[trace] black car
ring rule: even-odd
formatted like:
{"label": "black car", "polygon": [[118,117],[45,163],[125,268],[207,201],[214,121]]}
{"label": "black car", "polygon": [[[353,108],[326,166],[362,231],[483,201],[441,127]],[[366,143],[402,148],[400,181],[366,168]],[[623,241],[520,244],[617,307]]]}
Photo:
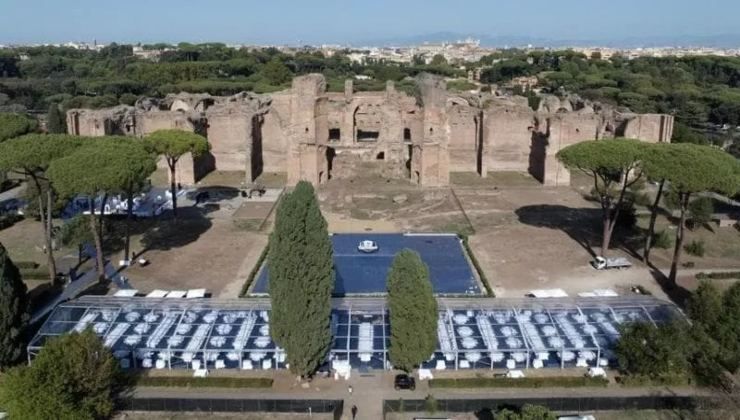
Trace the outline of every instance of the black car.
{"label": "black car", "polygon": [[407,374],[400,374],[395,377],[394,382],[394,388],[397,390],[406,389],[411,390],[415,390],[415,379]]}

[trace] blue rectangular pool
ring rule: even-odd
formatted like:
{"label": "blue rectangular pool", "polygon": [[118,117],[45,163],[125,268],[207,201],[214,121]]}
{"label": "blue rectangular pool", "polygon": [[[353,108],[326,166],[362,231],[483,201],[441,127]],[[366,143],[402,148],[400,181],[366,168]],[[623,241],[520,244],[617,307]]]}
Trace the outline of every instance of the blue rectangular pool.
{"label": "blue rectangular pool", "polygon": [[[333,234],[332,241],[334,250],[335,278],[334,296],[341,296],[359,294],[381,294],[386,292],[386,281],[388,271],[396,254],[403,249],[410,249],[416,251],[429,268],[431,282],[436,294],[463,295],[479,295],[481,291],[466,257],[460,240],[456,235],[422,234],[380,234]],[[268,293],[268,269],[263,265],[251,294],[260,295]],[[359,243],[364,240],[375,241],[379,247],[378,251],[368,254],[358,250]]]}

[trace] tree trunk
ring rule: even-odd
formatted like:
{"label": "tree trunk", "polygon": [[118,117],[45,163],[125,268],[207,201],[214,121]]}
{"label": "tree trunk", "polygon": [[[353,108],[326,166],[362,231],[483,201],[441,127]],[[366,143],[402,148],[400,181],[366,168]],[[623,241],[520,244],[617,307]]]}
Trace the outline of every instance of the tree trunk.
{"label": "tree trunk", "polygon": [[643,256],[644,262],[648,263],[652,244],[653,237],[655,232],[655,224],[656,224],[659,205],[662,195],[665,183],[665,178],[659,184],[658,191],[657,191],[655,200],[651,208],[651,214],[645,245],[644,252]]}
{"label": "tree trunk", "polygon": [[669,278],[669,283],[671,287],[676,287],[676,281],[678,265],[681,257],[683,244],[687,209],[689,201],[690,193],[681,193],[679,197],[680,209],[680,218],[676,233],[676,237],[673,257]]}
{"label": "tree trunk", "polygon": [[[46,249],[48,274],[50,283],[54,285],[56,281],[56,267],[53,255],[53,250],[51,238],[51,232],[49,226],[47,225],[47,221],[41,184],[35,173],[31,170],[26,170],[27,175],[31,177],[37,189],[38,195],[39,216],[44,236],[44,245]],[[49,212],[51,208],[49,205]]]}
{"label": "tree trunk", "polygon": [[47,188],[47,197],[46,218],[45,222],[42,218],[42,223],[45,223],[45,227],[46,237],[45,237],[47,249],[47,262],[49,269],[49,273],[52,279],[52,284],[56,283],[56,276],[57,270],[54,257],[54,247],[52,235],[53,235],[52,212],[52,206],[53,196],[50,185]]}
{"label": "tree trunk", "polygon": [[104,229],[105,205],[107,201],[108,195],[107,193],[103,195],[103,196],[98,217],[98,227],[99,233],[101,240],[101,244],[102,242],[103,235]]}
{"label": "tree trunk", "polygon": [[603,223],[603,230],[601,250],[601,257],[606,258],[610,242],[611,237],[610,218],[609,216],[610,210],[609,208],[604,208],[603,211],[602,221]]}
{"label": "tree trunk", "polygon": [[[629,184],[628,181],[629,171],[623,176],[623,181],[619,196],[617,201],[614,207],[614,211],[609,213],[610,217],[609,224],[609,241],[610,241],[620,213],[624,199],[625,194],[627,188]],[[609,243],[606,244],[609,245]]]}
{"label": "tree trunk", "polygon": [[176,177],[176,166],[177,160],[172,160],[168,158],[168,164],[170,171],[170,184],[172,200],[173,214],[174,217],[177,218],[177,200]]}
{"label": "tree trunk", "polygon": [[97,225],[98,224],[96,219],[95,212],[94,200],[90,200],[90,209],[91,213],[89,219],[90,228],[92,233],[96,250],[96,267],[98,274],[99,281],[103,281],[105,278],[105,269],[103,257],[102,240],[99,229]]}
{"label": "tree trunk", "polygon": [[130,254],[130,247],[131,227],[133,215],[133,193],[131,187],[127,192],[127,216],[125,233],[126,235],[125,241],[124,258],[125,260],[129,261],[134,258]]}

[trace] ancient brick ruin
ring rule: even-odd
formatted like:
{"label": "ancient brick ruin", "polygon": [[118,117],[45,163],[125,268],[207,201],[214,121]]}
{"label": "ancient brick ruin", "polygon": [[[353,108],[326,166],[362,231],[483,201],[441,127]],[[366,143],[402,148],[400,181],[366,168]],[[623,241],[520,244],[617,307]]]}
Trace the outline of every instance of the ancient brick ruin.
{"label": "ancient brick ruin", "polygon": [[672,134],[673,117],[669,115],[625,113],[573,97],[562,99],[552,96],[545,96],[536,111],[529,107],[526,98],[483,94],[457,95],[447,91],[444,79],[426,75],[419,77],[414,96],[396,90],[390,81],[384,92],[354,92],[351,79],[346,82],[344,93],[328,93],[323,75],[308,75],[295,78],[291,89],[267,95],[244,93],[226,97],[197,94],[169,95],[162,99],[144,98],[134,105],[100,110],[73,109],[67,113],[69,133],[86,136],[119,135],[143,136],[159,129],[174,128],[198,132],[206,136],[211,146],[211,155],[197,159],[187,158],[180,161],[178,182],[192,184],[210,170],[246,171],[246,182],[253,182],[262,172],[285,172],[290,185],[302,179],[318,184],[333,178],[349,178],[359,174],[376,173],[389,178],[405,178],[422,186],[439,187],[449,185],[450,172],[476,172],[483,177],[494,171],[527,171],[546,185],[569,185],[570,174],[556,159],[555,154],[565,146],[582,141],[618,137],[634,138],[650,142],[669,142]]}

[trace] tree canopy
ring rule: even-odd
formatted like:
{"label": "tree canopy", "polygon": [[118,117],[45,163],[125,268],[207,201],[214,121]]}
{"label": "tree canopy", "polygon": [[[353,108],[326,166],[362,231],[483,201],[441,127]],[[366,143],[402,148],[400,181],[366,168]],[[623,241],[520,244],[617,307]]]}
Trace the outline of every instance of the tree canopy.
{"label": "tree canopy", "polygon": [[173,129],[167,130],[159,130],[152,133],[146,137],[147,146],[155,153],[163,156],[176,162],[181,156],[187,153],[192,153],[195,158],[209,151],[207,140],[202,136],[188,131]]}
{"label": "tree canopy", "polygon": [[177,200],[176,173],[177,163],[181,157],[187,153],[191,153],[194,159],[208,152],[209,146],[206,138],[195,133],[174,129],[167,130],[159,130],[147,136],[145,140],[146,147],[154,153],[164,157],[169,168],[170,184],[170,190],[173,207],[173,213],[177,217]]}
{"label": "tree canopy", "polygon": [[612,234],[622,209],[627,188],[636,183],[642,176],[640,165],[645,156],[649,153],[651,145],[632,139],[608,139],[606,140],[586,141],[568,146],[562,149],[557,153],[557,157],[568,169],[581,171],[593,179],[594,187],[594,192],[598,197],[602,211],[603,227],[601,255],[605,257],[609,247]]}
{"label": "tree canopy", "polygon": [[740,190],[740,163],[736,158],[717,148],[709,146],[686,143],[660,146],[658,153],[648,153],[643,160],[643,166],[646,172],[654,177],[660,177],[669,183],[671,189],[678,197],[678,204],[680,212],[673,257],[669,277],[670,284],[675,286],[678,266],[682,253],[686,215],[690,208],[692,195],[703,192],[717,192],[731,196]]}
{"label": "tree canopy", "polygon": [[0,170],[28,172],[35,171],[45,171],[53,160],[63,157],[74,151],[85,142],[84,138],[60,134],[51,135],[39,134],[30,134],[0,143]]}
{"label": "tree canopy", "polygon": [[740,164],[737,159],[718,148],[709,146],[683,143],[663,146],[664,153],[651,153],[645,156],[644,163],[646,172],[652,177],[660,177],[669,181],[673,190],[678,192],[690,194],[707,191],[713,191],[731,195],[735,193],[740,187]]}
{"label": "tree canopy", "polygon": [[282,198],[277,210],[275,228],[270,238],[267,264],[269,271],[269,293],[272,304],[270,332],[275,342],[286,351],[288,363],[292,372],[304,376],[312,374],[324,360],[331,344],[330,314],[331,310],[331,296],[334,285],[332,246],[326,222],[321,214],[314,190],[310,183],[301,180],[294,190]]}
{"label": "tree canopy", "polygon": [[0,142],[29,133],[36,130],[38,125],[37,121],[35,119],[24,114],[14,113],[0,113]]}
{"label": "tree canopy", "polygon": [[686,354],[687,338],[685,330],[678,324],[670,324],[657,327],[648,322],[636,322],[626,324],[621,327],[620,338],[615,348],[621,370],[634,374],[656,377],[667,375],[683,374],[687,371],[689,366]]}
{"label": "tree canopy", "polygon": [[63,419],[68,420],[109,418],[114,408],[114,399],[120,387],[121,379],[117,361],[92,330],[89,329],[81,333],[69,333],[49,340],[35,358],[30,366],[17,367],[9,371],[0,383],[0,403],[12,419]]}
{"label": "tree canopy", "polygon": [[[86,195],[94,199],[101,193],[105,199],[111,194],[129,193],[133,186],[139,185],[155,171],[156,165],[155,156],[149,152],[139,140],[128,138],[107,137],[87,141],[86,144],[67,156],[53,161],[47,172],[56,190],[62,197],[71,198],[79,194]],[[98,273],[100,278],[104,278],[104,268],[102,240],[95,216],[96,210],[93,206],[89,219],[90,229],[95,242]]]}
{"label": "tree canopy", "polygon": [[139,141],[129,138],[106,137],[98,139],[90,140],[74,152],[69,155],[53,161],[48,169],[48,173],[58,193],[65,197],[72,197],[78,194],[86,194],[92,196],[102,193],[118,193],[126,191],[129,185],[140,183],[142,179],[146,179],[156,168],[156,162],[153,155],[147,151]]}
{"label": "tree canopy", "polygon": [[23,339],[23,335],[28,319],[28,306],[27,289],[21,278],[20,272],[11,260],[2,244],[0,242],[0,370],[4,370],[19,360],[24,351],[25,343]]}
{"label": "tree canopy", "polygon": [[[30,134],[5,141],[0,143],[0,171],[15,171],[31,179],[30,185],[26,189],[26,193],[34,195],[38,203],[38,214],[44,236],[50,281],[53,283],[56,279],[56,265],[53,254],[52,233],[53,192],[49,186],[46,171],[52,161],[66,156],[79,148],[84,143],[83,138],[59,134],[52,135],[36,134]],[[45,192],[46,200],[42,197]]]}
{"label": "tree canopy", "polygon": [[433,290],[429,277],[429,272],[427,267],[416,252],[406,249],[396,255],[390,269],[387,280],[388,300],[391,334],[389,353],[391,363],[397,368],[407,371],[411,370],[422,362],[429,359],[436,348],[437,342],[437,323],[438,317],[437,302],[433,295]]}

